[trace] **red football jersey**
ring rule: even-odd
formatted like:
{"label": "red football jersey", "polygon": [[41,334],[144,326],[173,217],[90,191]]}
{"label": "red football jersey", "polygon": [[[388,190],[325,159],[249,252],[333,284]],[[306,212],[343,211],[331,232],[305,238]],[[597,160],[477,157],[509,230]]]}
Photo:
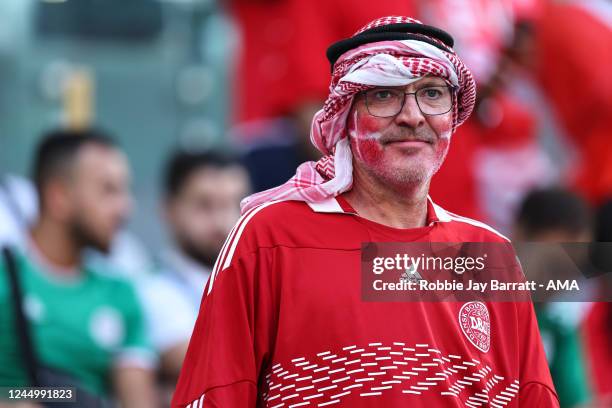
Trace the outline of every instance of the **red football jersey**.
{"label": "red football jersey", "polygon": [[[429,201],[426,227],[410,229],[393,228],[361,218],[342,197],[317,204],[294,202],[269,203],[250,210],[241,218],[228,238],[205,290],[199,315],[173,401],[173,407],[352,407],[559,407],[543,350],[531,303],[435,302],[363,302],[361,296],[361,245],[365,242],[508,242],[487,225],[448,212]],[[459,315],[467,309],[487,314],[490,330],[486,345],[471,338],[461,329]]]}

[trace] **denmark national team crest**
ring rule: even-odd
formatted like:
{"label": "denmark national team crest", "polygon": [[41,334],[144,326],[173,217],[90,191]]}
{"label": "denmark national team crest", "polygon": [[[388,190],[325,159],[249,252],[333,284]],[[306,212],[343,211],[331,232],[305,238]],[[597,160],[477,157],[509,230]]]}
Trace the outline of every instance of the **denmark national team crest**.
{"label": "denmark national team crest", "polygon": [[463,304],[459,312],[459,323],[463,332],[470,342],[477,348],[483,352],[488,352],[490,348],[490,318],[488,310],[484,302],[474,301]]}

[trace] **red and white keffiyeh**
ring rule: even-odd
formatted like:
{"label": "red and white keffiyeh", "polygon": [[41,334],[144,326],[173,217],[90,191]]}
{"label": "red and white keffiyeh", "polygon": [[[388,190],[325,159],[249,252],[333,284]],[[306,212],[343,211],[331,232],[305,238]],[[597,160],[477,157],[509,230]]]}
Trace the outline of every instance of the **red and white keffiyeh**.
{"label": "red and white keffiyeh", "polygon": [[[395,40],[369,43],[347,51],[335,62],[330,87],[330,93],[322,109],[314,115],[310,137],[312,142],[325,156],[317,162],[305,162],[298,167],[295,175],[283,185],[251,195],[241,202],[241,213],[267,202],[293,200],[312,202],[320,202],[349,190],[352,186],[352,155],[346,129],[347,118],[355,95],[359,92],[377,86],[405,86],[425,76],[439,76],[459,90],[453,108],[453,131],[468,118],[474,106],[476,93],[474,80],[469,70],[456,54],[444,51],[423,41],[413,40]],[[374,20],[354,34],[357,35],[372,28],[389,24],[406,23],[423,24],[419,21],[408,17],[391,16]],[[428,37],[432,41],[441,42],[434,38]]]}

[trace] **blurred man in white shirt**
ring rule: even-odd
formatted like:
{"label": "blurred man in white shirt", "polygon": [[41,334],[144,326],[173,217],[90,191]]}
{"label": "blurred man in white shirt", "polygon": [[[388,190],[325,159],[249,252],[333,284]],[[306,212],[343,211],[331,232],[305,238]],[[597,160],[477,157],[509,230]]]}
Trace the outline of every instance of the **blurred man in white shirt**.
{"label": "blurred man in white shirt", "polygon": [[160,371],[173,382],[178,376],[198,312],[203,290],[213,265],[226,237],[240,215],[239,201],[249,193],[250,185],[248,175],[242,166],[231,157],[214,152],[198,153],[178,152],[172,155],[166,167],[164,186],[164,214],[173,243],[170,249],[161,254],[162,262],[162,271],[141,287],[146,305],[152,341],[160,355]]}

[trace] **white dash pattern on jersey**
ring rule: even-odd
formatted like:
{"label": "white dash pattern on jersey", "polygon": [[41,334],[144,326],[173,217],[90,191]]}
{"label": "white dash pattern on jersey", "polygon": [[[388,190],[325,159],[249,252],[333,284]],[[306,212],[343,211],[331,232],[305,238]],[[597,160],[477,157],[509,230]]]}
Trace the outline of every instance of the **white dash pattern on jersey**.
{"label": "white dash pattern on jersey", "polygon": [[267,408],[319,407],[334,406],[350,395],[356,395],[363,398],[375,398],[393,390],[409,395],[421,395],[434,392],[446,397],[455,399],[463,403],[465,407],[473,408],[489,406],[496,408],[506,407],[518,394],[519,380],[506,378],[493,372],[491,367],[475,359],[465,359],[455,354],[445,354],[427,344],[416,344],[408,347],[402,342],[387,344],[375,342],[365,345],[349,345],[336,351],[327,350],[308,357],[297,357],[287,362],[273,364],[266,376],[266,386],[260,397]]}

